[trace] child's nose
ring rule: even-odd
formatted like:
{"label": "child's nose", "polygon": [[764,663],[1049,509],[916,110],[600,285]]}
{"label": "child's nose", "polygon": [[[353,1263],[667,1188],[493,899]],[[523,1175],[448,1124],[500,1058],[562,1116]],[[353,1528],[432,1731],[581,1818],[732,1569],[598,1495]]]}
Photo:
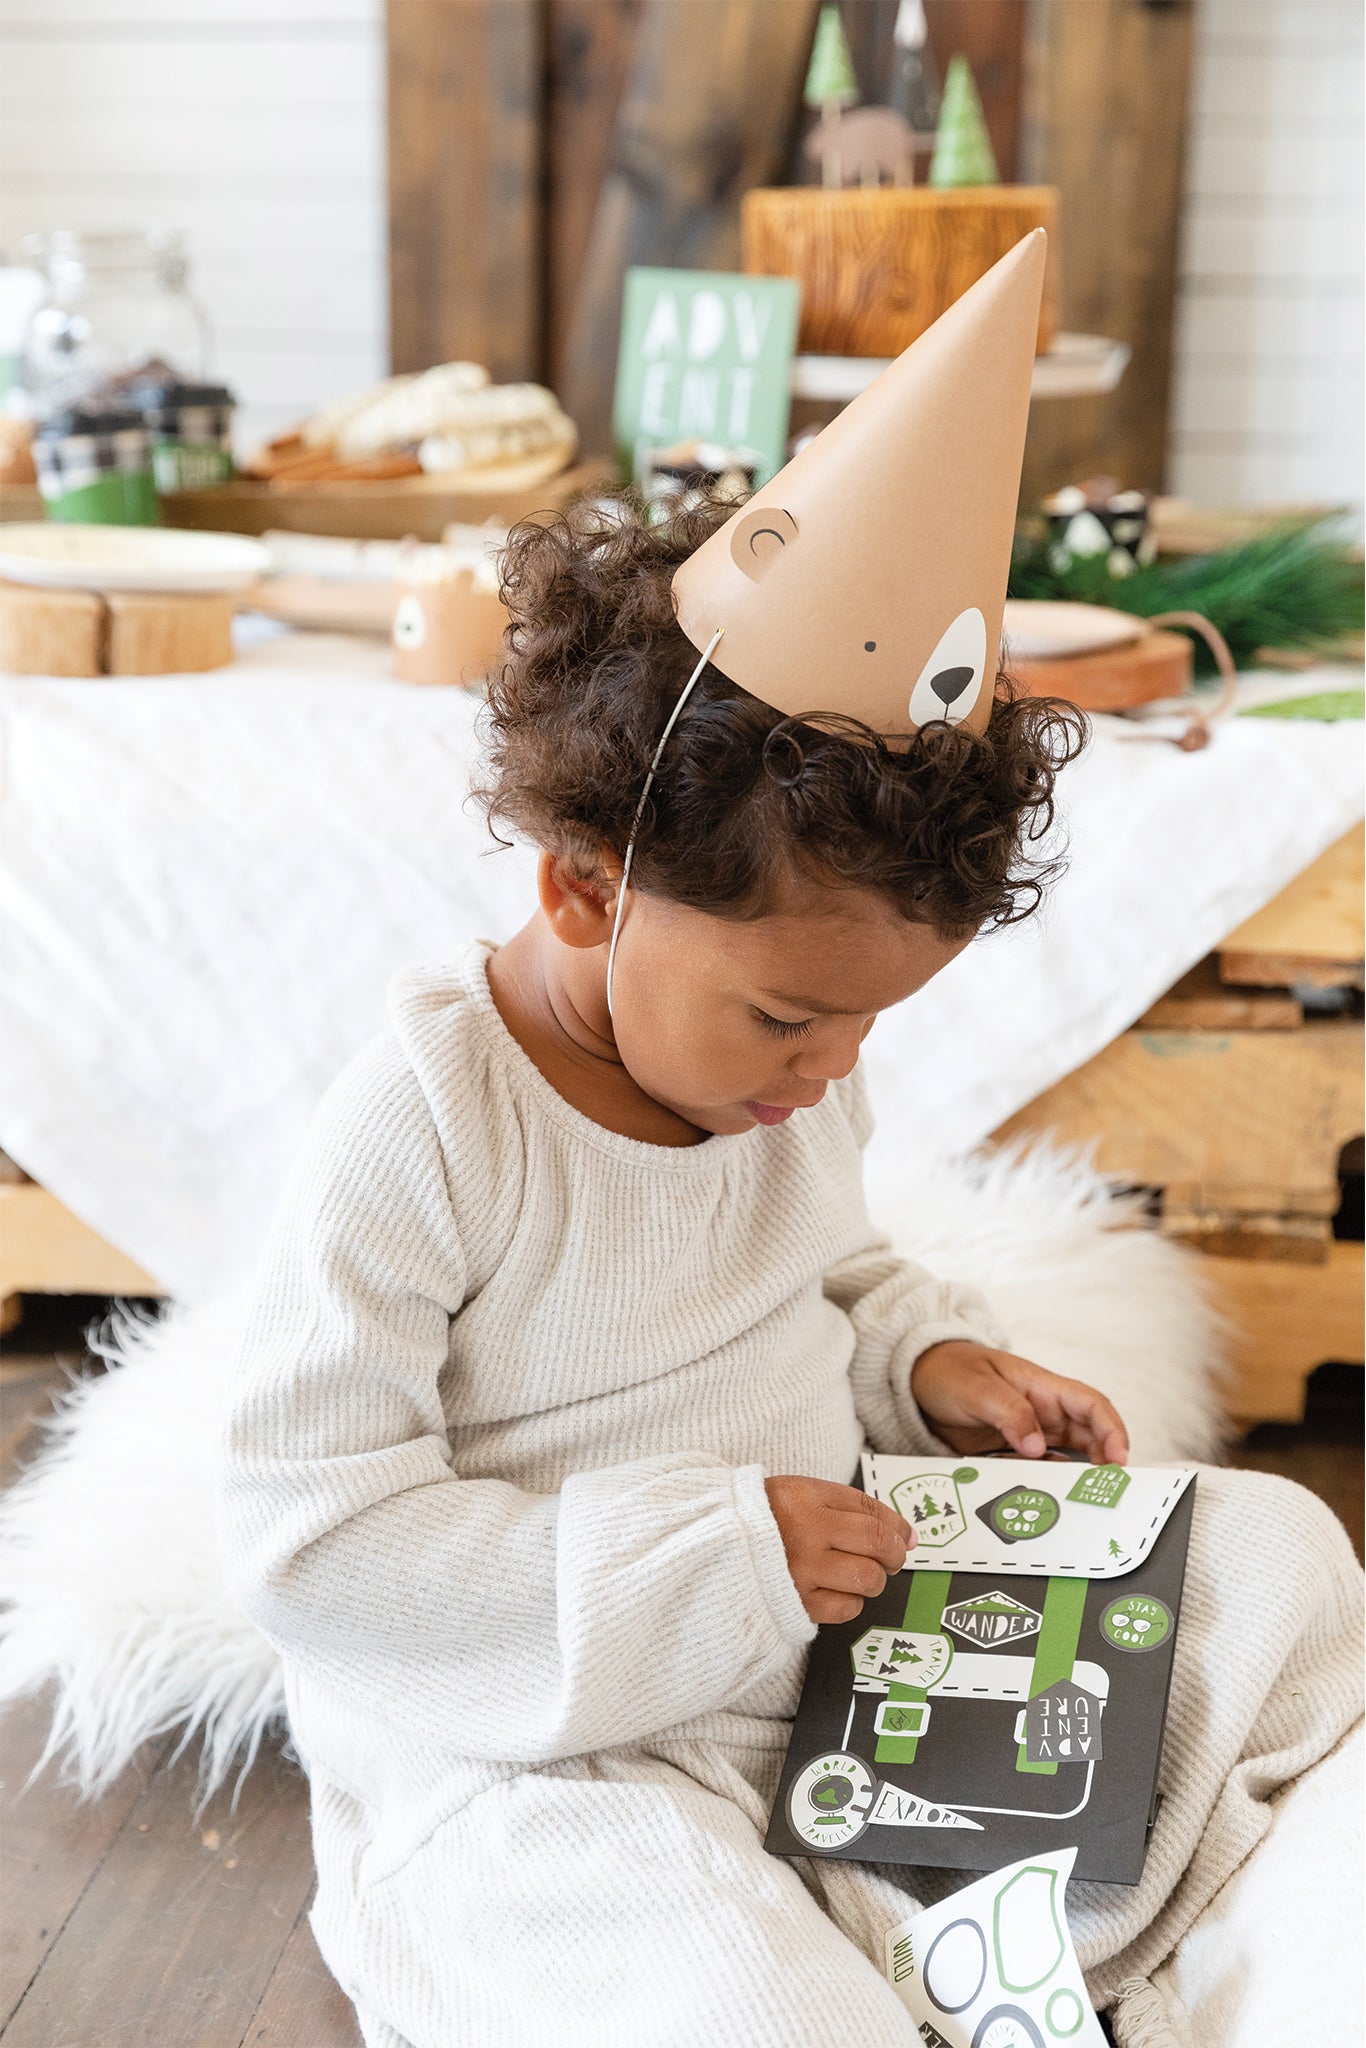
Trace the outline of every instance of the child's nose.
{"label": "child's nose", "polygon": [[805,1042],[789,1063],[792,1071],[798,1078],[809,1081],[829,1081],[843,1079],[852,1071],[857,1062],[866,1027],[856,1022],[851,1021],[838,1027],[832,1026]]}

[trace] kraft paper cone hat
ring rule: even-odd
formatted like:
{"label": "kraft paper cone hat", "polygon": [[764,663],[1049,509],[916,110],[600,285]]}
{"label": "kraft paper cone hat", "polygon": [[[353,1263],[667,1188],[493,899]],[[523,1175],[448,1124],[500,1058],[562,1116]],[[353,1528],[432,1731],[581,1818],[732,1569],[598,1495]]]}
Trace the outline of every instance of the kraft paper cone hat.
{"label": "kraft paper cone hat", "polygon": [[884,734],[906,736],[935,718],[983,729],[990,715],[1020,481],[1046,251],[1046,234],[1039,228],[1019,242],[675,572],[673,588],[679,624],[699,653],[721,631],[710,659],[730,680],[786,715],[844,713]]}

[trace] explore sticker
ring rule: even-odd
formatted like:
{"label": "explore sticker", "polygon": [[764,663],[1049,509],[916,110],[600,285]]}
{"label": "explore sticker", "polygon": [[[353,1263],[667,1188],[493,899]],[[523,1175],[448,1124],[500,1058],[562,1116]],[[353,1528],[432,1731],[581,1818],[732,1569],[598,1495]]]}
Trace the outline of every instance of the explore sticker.
{"label": "explore sticker", "polygon": [[1134,1593],[1114,1600],[1105,1609],[1100,1622],[1101,1633],[1112,1646],[1123,1651],[1140,1652],[1155,1649],[1166,1641],[1172,1630],[1172,1615],[1164,1603],[1148,1595]]}

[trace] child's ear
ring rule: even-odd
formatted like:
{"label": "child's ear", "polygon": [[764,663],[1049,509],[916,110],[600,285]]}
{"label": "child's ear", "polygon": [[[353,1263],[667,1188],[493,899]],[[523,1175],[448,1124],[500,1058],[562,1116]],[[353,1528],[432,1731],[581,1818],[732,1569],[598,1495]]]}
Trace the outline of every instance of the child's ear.
{"label": "child's ear", "polygon": [[599,946],[610,938],[620,874],[604,872],[585,878],[569,858],[543,850],[538,861],[537,881],[540,906],[555,936],[563,943],[579,948]]}

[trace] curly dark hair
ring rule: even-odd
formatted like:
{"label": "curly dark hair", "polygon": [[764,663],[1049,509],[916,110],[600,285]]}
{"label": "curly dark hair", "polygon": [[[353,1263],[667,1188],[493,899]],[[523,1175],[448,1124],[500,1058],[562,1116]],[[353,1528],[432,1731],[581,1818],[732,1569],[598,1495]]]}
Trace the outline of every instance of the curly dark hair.
{"label": "curly dark hair", "polygon": [[[1032,851],[1052,824],[1055,775],[1085,744],[1085,721],[1072,705],[1023,696],[1002,676],[984,735],[936,721],[894,747],[856,720],[819,714],[805,720],[779,714],[707,665],[671,738],[640,821],[632,885],[712,913],[743,920],[765,914],[781,882],[793,876],[879,892],[907,916],[953,934],[1019,921],[1037,908],[1061,861]],[[698,656],[676,622],[670,588],[674,570],[735,508],[709,502],[652,525],[632,493],[601,504],[580,504],[546,524],[523,523],[512,530],[504,557],[502,590],[511,618],[508,661],[489,689],[490,778],[476,794],[491,820],[566,858],[586,878],[601,873],[604,848],[623,859],[651,756]]]}

